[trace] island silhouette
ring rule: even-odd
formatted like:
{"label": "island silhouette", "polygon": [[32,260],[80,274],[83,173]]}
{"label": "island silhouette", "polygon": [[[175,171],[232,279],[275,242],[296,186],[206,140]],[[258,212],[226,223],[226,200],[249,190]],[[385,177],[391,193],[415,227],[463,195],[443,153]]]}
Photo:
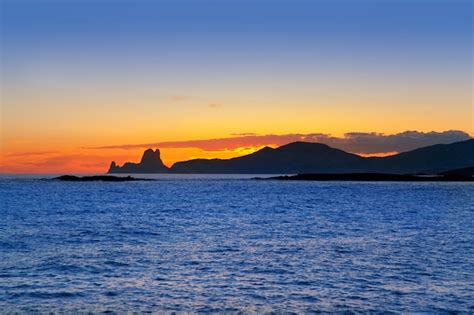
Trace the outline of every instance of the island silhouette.
{"label": "island silhouette", "polygon": [[161,158],[159,149],[148,149],[144,152],[140,162],[136,163],[127,162],[122,166],[118,166],[114,161],[110,163],[109,174],[149,174],[158,173],[193,174],[321,174],[375,173],[396,174],[439,174],[455,170],[458,175],[464,172],[471,173],[474,165],[474,139],[447,144],[439,144],[420,148],[386,157],[364,157],[319,143],[301,142],[294,142],[275,148],[265,147],[251,154],[229,159],[195,159],[176,163],[169,168],[164,165]]}
{"label": "island silhouette", "polygon": [[87,176],[82,176],[82,177],[71,175],[63,175],[58,177],[52,178],[54,180],[64,181],[77,182],[103,181],[108,182],[115,182],[138,181],[153,181],[153,179],[137,178],[136,178],[129,176],[124,177],[110,176],[101,175]]}
{"label": "island silhouette", "polygon": [[139,173],[143,174],[154,173],[168,173],[169,169],[164,165],[161,159],[159,149],[154,150],[150,149],[145,150],[139,163],[132,163],[128,162],[119,168],[113,160],[110,166],[108,173]]}

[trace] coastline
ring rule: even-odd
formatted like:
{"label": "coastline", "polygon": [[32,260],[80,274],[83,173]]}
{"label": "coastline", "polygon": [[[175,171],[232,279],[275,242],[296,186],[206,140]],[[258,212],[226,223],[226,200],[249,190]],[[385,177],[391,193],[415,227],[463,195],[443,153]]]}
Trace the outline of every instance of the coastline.
{"label": "coastline", "polygon": [[336,174],[326,173],[328,174],[320,173],[315,174],[309,173],[311,174],[303,174],[279,176],[264,178],[253,178],[259,180],[283,180],[296,181],[300,180],[305,181],[381,181],[388,182],[392,181],[399,182],[474,182],[474,177],[470,176],[456,175],[402,175],[396,174],[374,173],[344,173]]}

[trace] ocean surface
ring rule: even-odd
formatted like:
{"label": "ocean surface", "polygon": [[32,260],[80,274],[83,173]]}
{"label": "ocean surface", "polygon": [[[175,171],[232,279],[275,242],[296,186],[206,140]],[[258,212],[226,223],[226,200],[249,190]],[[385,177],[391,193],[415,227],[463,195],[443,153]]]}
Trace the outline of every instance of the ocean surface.
{"label": "ocean surface", "polygon": [[61,182],[41,179],[51,176],[2,176],[0,181],[0,312],[157,312],[161,311],[230,312],[363,312],[372,311],[415,312],[474,311],[474,183],[406,183],[258,181],[236,176],[156,176],[157,182]]}

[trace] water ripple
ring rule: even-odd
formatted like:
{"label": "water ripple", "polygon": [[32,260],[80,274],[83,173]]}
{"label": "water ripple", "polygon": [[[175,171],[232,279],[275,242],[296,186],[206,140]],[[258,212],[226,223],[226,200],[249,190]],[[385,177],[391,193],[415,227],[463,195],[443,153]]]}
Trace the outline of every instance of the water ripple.
{"label": "water ripple", "polygon": [[169,178],[157,182],[129,183],[65,183],[0,177],[1,218],[0,231],[0,309],[4,312],[42,313],[47,312],[164,312],[293,313],[334,312],[362,313],[371,312],[417,312],[440,313],[456,311],[473,313],[474,307],[474,185],[457,183],[354,183],[268,182],[229,179]]}

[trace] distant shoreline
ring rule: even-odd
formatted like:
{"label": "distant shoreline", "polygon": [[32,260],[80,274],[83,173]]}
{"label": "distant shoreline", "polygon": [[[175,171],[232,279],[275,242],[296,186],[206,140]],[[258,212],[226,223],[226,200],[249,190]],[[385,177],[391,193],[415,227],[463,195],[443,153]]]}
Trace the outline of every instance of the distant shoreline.
{"label": "distant shoreline", "polygon": [[306,181],[366,181],[379,182],[383,181],[410,182],[474,182],[474,177],[470,176],[456,175],[403,175],[395,174],[373,173],[355,173],[327,174],[322,173],[320,174],[302,174],[287,176],[278,176],[266,178],[254,178],[260,180],[282,180],[299,181],[297,180]]}
{"label": "distant shoreline", "polygon": [[[454,175],[450,174],[440,175],[404,175],[396,174],[374,173],[318,173],[314,174],[283,175],[268,177],[254,177],[248,179],[257,180],[304,181],[354,181],[377,182],[474,182],[474,177],[465,175]],[[139,178],[128,176],[114,176],[106,175],[84,176],[63,175],[63,176],[51,178],[54,180],[75,182],[94,181],[119,182],[130,181],[153,181],[156,179],[144,178]]]}
{"label": "distant shoreline", "polygon": [[123,177],[104,175],[85,176],[79,177],[81,176],[67,175],[63,175],[58,177],[52,178],[52,180],[67,181],[73,182],[96,181],[118,182],[131,181],[153,181],[153,179],[139,178],[132,177],[130,176]]}

